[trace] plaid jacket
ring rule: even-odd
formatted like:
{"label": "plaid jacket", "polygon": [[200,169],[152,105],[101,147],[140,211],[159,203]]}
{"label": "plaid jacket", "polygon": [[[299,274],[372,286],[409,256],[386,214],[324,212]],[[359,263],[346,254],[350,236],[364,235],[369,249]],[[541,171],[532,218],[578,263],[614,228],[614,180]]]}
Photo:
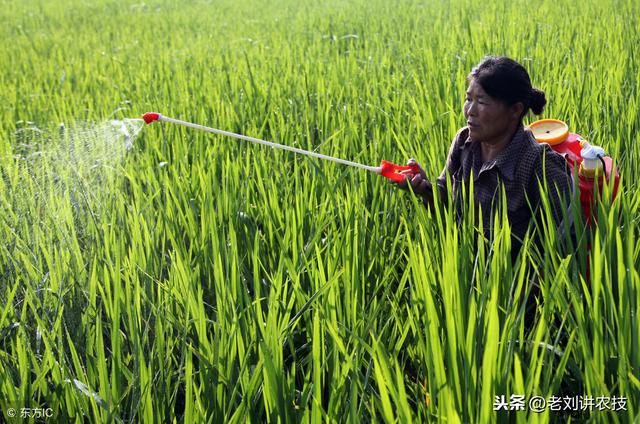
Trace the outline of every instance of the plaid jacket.
{"label": "plaid jacket", "polygon": [[[557,224],[561,222],[563,215],[563,203],[568,207],[573,191],[572,176],[563,157],[555,152],[546,144],[541,144],[536,141],[530,130],[521,125],[506,148],[492,161],[482,163],[480,144],[471,139],[467,127],[462,128],[457,134],[450,148],[445,168],[437,179],[437,185],[442,199],[449,199],[462,211],[460,205],[467,192],[471,178],[473,178],[474,198],[476,210],[481,208],[485,235],[491,239],[494,213],[498,210],[502,195],[501,191],[503,186],[506,194],[508,219],[511,226],[514,249],[519,249],[520,243],[540,205],[540,195],[538,183],[546,180],[553,216]],[[453,193],[448,197],[446,178],[449,176]]]}

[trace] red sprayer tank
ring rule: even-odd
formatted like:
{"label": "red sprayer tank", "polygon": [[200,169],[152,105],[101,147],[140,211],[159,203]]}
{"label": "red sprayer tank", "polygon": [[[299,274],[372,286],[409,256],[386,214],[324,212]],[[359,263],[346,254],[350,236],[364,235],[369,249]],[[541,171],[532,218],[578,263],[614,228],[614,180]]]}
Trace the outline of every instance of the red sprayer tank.
{"label": "red sprayer tank", "polygon": [[581,205],[588,226],[594,218],[593,209],[595,204],[601,197],[603,184],[610,182],[613,176],[613,199],[617,195],[619,180],[618,170],[613,166],[612,159],[606,155],[601,147],[591,145],[578,134],[570,133],[567,125],[563,121],[549,119],[534,122],[528,126],[539,143],[547,143],[555,151],[564,156],[573,174],[577,166],[578,183]]}

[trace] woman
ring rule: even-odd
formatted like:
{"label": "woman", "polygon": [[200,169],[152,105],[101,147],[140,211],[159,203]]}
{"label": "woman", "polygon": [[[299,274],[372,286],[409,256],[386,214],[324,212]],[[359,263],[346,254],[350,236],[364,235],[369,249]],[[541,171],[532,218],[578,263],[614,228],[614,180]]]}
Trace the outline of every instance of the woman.
{"label": "woman", "polygon": [[[483,225],[486,237],[491,238],[494,212],[500,203],[502,186],[506,192],[507,212],[513,237],[512,252],[516,255],[529,225],[540,205],[539,182],[546,182],[546,190],[552,206],[552,214],[558,226],[564,215],[563,211],[569,204],[572,193],[572,179],[564,159],[550,149],[548,145],[537,143],[531,132],[523,126],[523,118],[530,109],[536,115],[541,114],[546,103],[545,93],[532,87],[530,78],[524,67],[515,61],[506,57],[487,57],[475,67],[467,77],[468,85],[463,111],[468,125],[458,132],[450,148],[445,168],[437,179],[437,191],[443,204],[448,204],[451,199],[457,205],[462,198],[462,191],[473,177],[474,197],[475,205],[482,209]],[[433,205],[433,187],[421,168],[417,173],[407,173],[407,179],[398,185],[404,189],[411,188],[414,193],[422,197],[427,206]],[[451,179],[452,195],[447,194],[447,177]],[[412,158],[409,163],[417,164]]]}

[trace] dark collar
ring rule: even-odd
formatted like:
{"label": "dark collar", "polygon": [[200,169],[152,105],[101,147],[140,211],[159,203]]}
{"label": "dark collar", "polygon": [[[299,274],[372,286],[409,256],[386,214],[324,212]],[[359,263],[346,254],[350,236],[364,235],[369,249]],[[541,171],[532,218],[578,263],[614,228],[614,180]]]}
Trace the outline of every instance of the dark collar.
{"label": "dark collar", "polygon": [[[504,179],[513,180],[518,161],[526,148],[529,138],[527,132],[521,123],[512,139],[501,153],[492,161],[483,165],[481,172],[487,170],[497,167]],[[469,136],[464,143],[464,148],[470,148],[477,144],[476,148],[472,149],[472,154],[477,155],[481,155],[481,151],[478,144],[473,141]],[[474,159],[481,161],[480,156]]]}

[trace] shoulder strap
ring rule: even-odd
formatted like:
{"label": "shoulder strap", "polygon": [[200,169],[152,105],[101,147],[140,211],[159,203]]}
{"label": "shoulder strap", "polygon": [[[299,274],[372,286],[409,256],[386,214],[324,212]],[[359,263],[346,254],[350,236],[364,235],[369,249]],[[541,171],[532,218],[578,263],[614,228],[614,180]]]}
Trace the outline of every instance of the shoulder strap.
{"label": "shoulder strap", "polygon": [[518,164],[516,173],[517,181],[525,185],[531,184],[532,178],[532,173],[539,161],[543,153],[545,146],[537,143],[531,136],[529,138],[535,143],[534,147],[530,149],[525,149],[524,154],[520,158]]}

